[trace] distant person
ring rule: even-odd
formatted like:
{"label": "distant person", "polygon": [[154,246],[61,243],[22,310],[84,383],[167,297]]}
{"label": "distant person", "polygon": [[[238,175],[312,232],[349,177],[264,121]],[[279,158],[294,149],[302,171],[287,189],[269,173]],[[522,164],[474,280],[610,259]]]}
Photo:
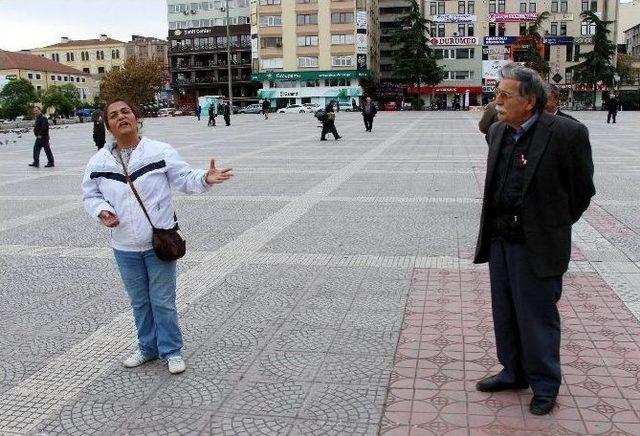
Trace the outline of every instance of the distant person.
{"label": "distant person", "polygon": [[487,104],[478,125],[479,129],[483,134],[487,135],[488,131],[491,126],[498,121],[498,113],[496,109],[496,104],[495,99]]}
{"label": "distant person", "polygon": [[172,189],[187,194],[205,193],[214,185],[225,182],[232,176],[231,169],[217,170],[212,158],[208,170],[193,169],[183,160],[175,149],[168,144],[140,136],[140,114],[136,107],[124,100],[115,99],[106,106],[105,125],[116,140],[100,150],[89,160],[82,183],[83,203],[87,213],[110,230],[111,247],[126,291],[129,297],[137,331],[138,349],[121,363],[127,368],[133,368],[159,358],[166,363],[171,374],[181,373],[187,367],[181,353],[183,343],[176,305],[176,260],[161,260],[152,241],[157,229],[173,230],[178,228],[172,196]]}
{"label": "distant person", "polygon": [[225,123],[226,126],[230,126],[230,125],[231,106],[229,101],[228,101],[224,103],[223,108],[223,116]]}
{"label": "distant person", "polygon": [[371,97],[367,97],[365,103],[362,108],[362,114],[365,126],[366,131],[370,132],[372,131],[373,121],[377,113],[377,109],[375,105],[371,100]]}
{"label": "distant person", "polygon": [[199,122],[201,118],[201,113],[202,109],[200,105],[198,104],[195,110],[195,114],[198,120]]}
{"label": "distant person", "polygon": [[103,113],[99,110],[95,110],[92,115],[93,129],[93,139],[98,150],[99,150],[105,145],[106,141],[106,134]]}
{"label": "distant person", "polygon": [[325,137],[328,133],[332,133],[335,140],[339,140],[341,137],[338,133],[335,126],[335,119],[334,104],[330,103],[325,106],[325,112],[321,118],[322,124],[321,141],[326,141]]}
{"label": "distant person", "polygon": [[559,100],[561,93],[560,88],[553,84],[545,83],[544,86],[547,96],[547,102],[545,110],[550,113],[559,116],[563,117],[579,122],[579,121],[570,115],[563,112],[559,110]]}
{"label": "distant person", "polygon": [[208,126],[216,126],[216,120],[217,114],[215,110],[215,103],[214,105],[213,103],[209,105],[208,112],[209,119],[208,120]]}
{"label": "distant person", "polygon": [[613,119],[613,123],[616,123],[616,117],[619,107],[619,100],[615,94],[612,94],[607,101],[606,107],[607,107],[608,112],[607,119],[607,123],[610,123],[611,119]]}
{"label": "distant person", "polygon": [[352,106],[353,112],[357,112],[358,110],[358,106],[355,99],[353,97],[351,102],[352,104]]}
{"label": "distant person", "polygon": [[49,124],[47,119],[42,112],[41,108],[38,106],[33,106],[33,113],[35,118],[34,131],[36,138],[33,149],[33,162],[28,166],[39,168],[39,158],[41,150],[44,148],[48,161],[45,167],[54,167],[54,157],[50,148],[49,139]]}
{"label": "distant person", "polygon": [[262,111],[265,119],[269,119],[268,118],[270,111],[270,103],[267,99],[263,99],[265,100],[262,103]]}

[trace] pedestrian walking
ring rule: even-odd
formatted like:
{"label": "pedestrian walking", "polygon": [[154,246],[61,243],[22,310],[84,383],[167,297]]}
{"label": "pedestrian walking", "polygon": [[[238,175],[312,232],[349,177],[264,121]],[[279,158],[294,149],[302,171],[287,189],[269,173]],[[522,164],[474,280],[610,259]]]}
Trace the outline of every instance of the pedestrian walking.
{"label": "pedestrian walking", "polygon": [[553,116],[545,111],[546,95],[538,72],[513,63],[503,67],[500,72],[501,79],[496,92],[496,107],[500,121],[492,125],[488,133],[489,149],[481,219],[474,263],[489,263],[492,308],[498,360],[504,368],[499,373],[479,381],[476,386],[479,391],[486,392],[532,388],[533,394],[529,407],[531,414],[542,415],[549,413],[554,407],[561,382],[560,347],[560,317],[557,307],[562,291],[562,278],[567,269],[571,252],[571,227],[587,208],[595,192],[589,133],[585,126],[563,117]]}
{"label": "pedestrian walking", "polygon": [[270,102],[265,98],[263,102],[262,103],[262,111],[265,119],[268,119],[268,116],[270,112]]}
{"label": "pedestrian walking", "polygon": [[49,122],[39,106],[33,106],[33,113],[35,118],[34,131],[36,138],[33,149],[33,161],[28,165],[32,167],[39,168],[39,159],[42,148],[44,149],[47,159],[47,163],[44,167],[54,167],[54,157],[50,148],[49,127]]}
{"label": "pedestrian walking", "polygon": [[[213,184],[223,183],[233,175],[230,168],[217,170],[213,158],[208,170],[192,169],[169,144],[139,136],[141,124],[139,110],[125,100],[117,99],[106,105],[105,126],[113,134],[115,141],[99,150],[89,161],[82,180],[83,201],[86,212],[110,229],[111,243],[118,268],[131,304],[137,330],[138,350],[122,362],[125,367],[132,368],[158,358],[167,363],[169,372],[173,374],[184,372],[186,365],[181,353],[183,343],[176,306],[176,259],[185,253],[167,255],[165,247],[179,246],[183,239],[176,233],[178,226],[174,212],[172,189],[189,194],[208,192]],[[157,240],[164,240],[167,245],[156,244]],[[175,238],[167,242],[168,235]]]}
{"label": "pedestrian walking", "polygon": [[332,133],[336,141],[342,137],[338,133],[335,126],[335,119],[334,104],[330,103],[325,106],[325,112],[321,118],[322,124],[321,141],[326,141],[325,137],[328,133]]}
{"label": "pedestrian walking", "polygon": [[96,146],[99,151],[105,144],[106,142],[106,134],[103,113],[99,110],[95,110],[92,115],[93,129],[93,139]]}
{"label": "pedestrian walking", "polygon": [[616,123],[616,118],[619,107],[619,100],[615,94],[612,94],[607,101],[606,105],[608,112],[607,119],[607,123],[610,123],[611,119],[613,119],[613,123]]}
{"label": "pedestrian walking", "polygon": [[226,101],[223,106],[223,116],[226,126],[230,126],[230,121],[231,109],[230,102]]}
{"label": "pedestrian walking", "polygon": [[208,122],[208,126],[216,126],[216,120],[217,114],[215,108],[215,104],[211,103],[209,106],[208,111],[208,118],[209,116]]}
{"label": "pedestrian walking", "polygon": [[202,109],[200,105],[198,104],[195,110],[195,114],[198,120],[199,122],[201,118],[201,113]]}
{"label": "pedestrian walking", "polygon": [[362,114],[364,121],[366,131],[370,132],[372,131],[373,121],[377,113],[377,109],[375,105],[371,100],[371,97],[367,97],[362,109]]}
{"label": "pedestrian walking", "polygon": [[561,93],[560,88],[553,84],[549,83],[544,83],[547,98],[546,111],[552,114],[570,119],[574,121],[579,122],[579,121],[570,115],[563,112],[559,109],[559,100]]}
{"label": "pedestrian walking", "polygon": [[352,103],[352,108],[353,112],[357,112],[358,110],[358,106],[356,102],[355,98],[352,98],[351,105]]}

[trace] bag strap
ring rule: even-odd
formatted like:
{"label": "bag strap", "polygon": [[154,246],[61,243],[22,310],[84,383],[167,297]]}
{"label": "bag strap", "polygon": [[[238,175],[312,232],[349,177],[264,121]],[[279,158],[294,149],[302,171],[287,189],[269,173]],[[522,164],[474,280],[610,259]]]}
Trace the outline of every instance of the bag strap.
{"label": "bag strap", "polygon": [[120,151],[116,146],[116,151],[118,152],[118,156],[122,165],[123,170],[128,184],[133,192],[145,215],[152,228],[154,229],[156,228],[153,224],[147,211],[136,189],[133,184],[128,172],[127,167],[124,162]]}

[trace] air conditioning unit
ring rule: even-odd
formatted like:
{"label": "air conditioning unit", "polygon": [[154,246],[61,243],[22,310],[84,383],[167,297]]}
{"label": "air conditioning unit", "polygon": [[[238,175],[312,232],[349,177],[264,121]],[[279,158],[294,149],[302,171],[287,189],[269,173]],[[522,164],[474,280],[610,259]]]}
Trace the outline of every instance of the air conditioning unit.
{"label": "air conditioning unit", "polygon": [[197,12],[196,10],[191,10],[191,12],[190,10],[191,14],[195,15]]}
{"label": "air conditioning unit", "polygon": [[190,12],[186,10],[184,11],[183,12],[184,15],[188,15],[189,13]]}

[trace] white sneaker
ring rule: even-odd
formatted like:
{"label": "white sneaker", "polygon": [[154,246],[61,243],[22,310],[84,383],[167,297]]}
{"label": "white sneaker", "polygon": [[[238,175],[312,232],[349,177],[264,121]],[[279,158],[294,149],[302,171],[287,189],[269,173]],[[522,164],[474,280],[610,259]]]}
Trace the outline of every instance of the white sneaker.
{"label": "white sneaker", "polygon": [[138,350],[127,358],[121,362],[127,368],[134,368],[139,366],[149,361],[156,359],[154,358],[150,358],[146,357]]}
{"label": "white sneaker", "polygon": [[178,374],[184,372],[186,368],[186,364],[182,357],[180,356],[173,356],[168,359],[168,368],[170,373],[173,374]]}

